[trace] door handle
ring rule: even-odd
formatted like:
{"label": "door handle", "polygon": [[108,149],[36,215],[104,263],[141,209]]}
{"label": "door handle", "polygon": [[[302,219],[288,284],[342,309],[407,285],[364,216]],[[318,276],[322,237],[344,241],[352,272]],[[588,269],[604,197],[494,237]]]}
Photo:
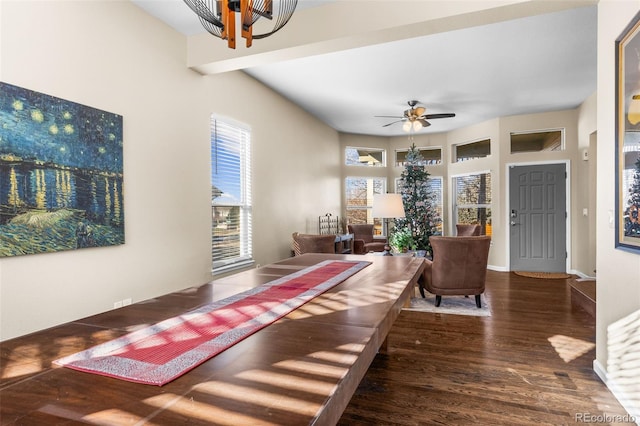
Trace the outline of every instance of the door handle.
{"label": "door handle", "polygon": [[510,225],[513,226],[520,225],[514,221],[512,221],[511,220]]}

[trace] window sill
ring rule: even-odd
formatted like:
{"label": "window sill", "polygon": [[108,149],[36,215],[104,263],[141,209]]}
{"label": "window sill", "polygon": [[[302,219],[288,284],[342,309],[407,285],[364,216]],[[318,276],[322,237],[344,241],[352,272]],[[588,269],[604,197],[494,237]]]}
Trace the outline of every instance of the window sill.
{"label": "window sill", "polygon": [[238,262],[218,267],[212,270],[211,272],[213,276],[218,276],[223,274],[227,274],[233,272],[243,269],[249,268],[254,266],[254,259],[249,259]]}

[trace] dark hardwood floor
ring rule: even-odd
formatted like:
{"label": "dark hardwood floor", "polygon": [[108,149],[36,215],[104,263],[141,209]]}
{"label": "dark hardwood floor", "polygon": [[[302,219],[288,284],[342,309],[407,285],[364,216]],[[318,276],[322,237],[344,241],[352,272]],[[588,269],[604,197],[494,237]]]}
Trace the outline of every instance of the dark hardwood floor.
{"label": "dark hardwood floor", "polygon": [[[389,334],[387,353],[377,355],[340,421],[340,425],[424,425],[429,424],[452,425],[476,424],[491,425],[544,424],[556,425],[585,423],[587,416],[607,415],[624,417],[625,411],[593,371],[595,355],[595,319],[581,308],[572,310],[568,280],[549,280],[524,278],[511,273],[489,271],[485,297],[492,310],[492,317],[481,317],[402,311]],[[613,421],[598,424],[621,424]]]}

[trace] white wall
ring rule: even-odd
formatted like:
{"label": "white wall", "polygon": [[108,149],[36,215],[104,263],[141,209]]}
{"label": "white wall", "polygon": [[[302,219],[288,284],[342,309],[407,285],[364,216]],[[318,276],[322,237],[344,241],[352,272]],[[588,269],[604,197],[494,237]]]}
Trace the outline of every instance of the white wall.
{"label": "white wall", "polygon": [[2,340],[111,309],[115,301],[131,298],[135,302],[211,280],[209,150],[209,117],[212,112],[249,124],[253,130],[254,191],[254,246],[256,263],[268,263],[289,255],[290,233],[305,229],[310,219],[340,206],[338,134],[241,72],[204,78],[186,67],[186,39],[127,1],[68,1],[40,2],[3,0],[0,4],[0,77],[1,81],[123,115],[124,127],[124,201],[126,241],[125,245],[0,259],[0,336]]}

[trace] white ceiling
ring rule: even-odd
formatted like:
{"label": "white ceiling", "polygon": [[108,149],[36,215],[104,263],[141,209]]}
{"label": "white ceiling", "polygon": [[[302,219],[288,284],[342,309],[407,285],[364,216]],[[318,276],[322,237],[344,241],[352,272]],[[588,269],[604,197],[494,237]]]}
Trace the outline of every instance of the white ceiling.
{"label": "white ceiling", "polygon": [[[340,132],[387,136],[404,134],[400,123],[385,127],[381,126],[395,120],[373,117],[377,115],[401,116],[409,100],[416,99],[427,108],[427,114],[453,112],[457,117],[431,120],[431,126],[419,132],[426,133],[446,132],[497,117],[576,108],[596,90],[597,6],[584,7],[447,32],[248,68],[243,70]],[[185,35],[192,35],[204,32],[198,19],[182,0],[130,0]],[[300,0],[298,8],[319,7],[325,2]],[[278,34],[287,32],[286,25]]]}

